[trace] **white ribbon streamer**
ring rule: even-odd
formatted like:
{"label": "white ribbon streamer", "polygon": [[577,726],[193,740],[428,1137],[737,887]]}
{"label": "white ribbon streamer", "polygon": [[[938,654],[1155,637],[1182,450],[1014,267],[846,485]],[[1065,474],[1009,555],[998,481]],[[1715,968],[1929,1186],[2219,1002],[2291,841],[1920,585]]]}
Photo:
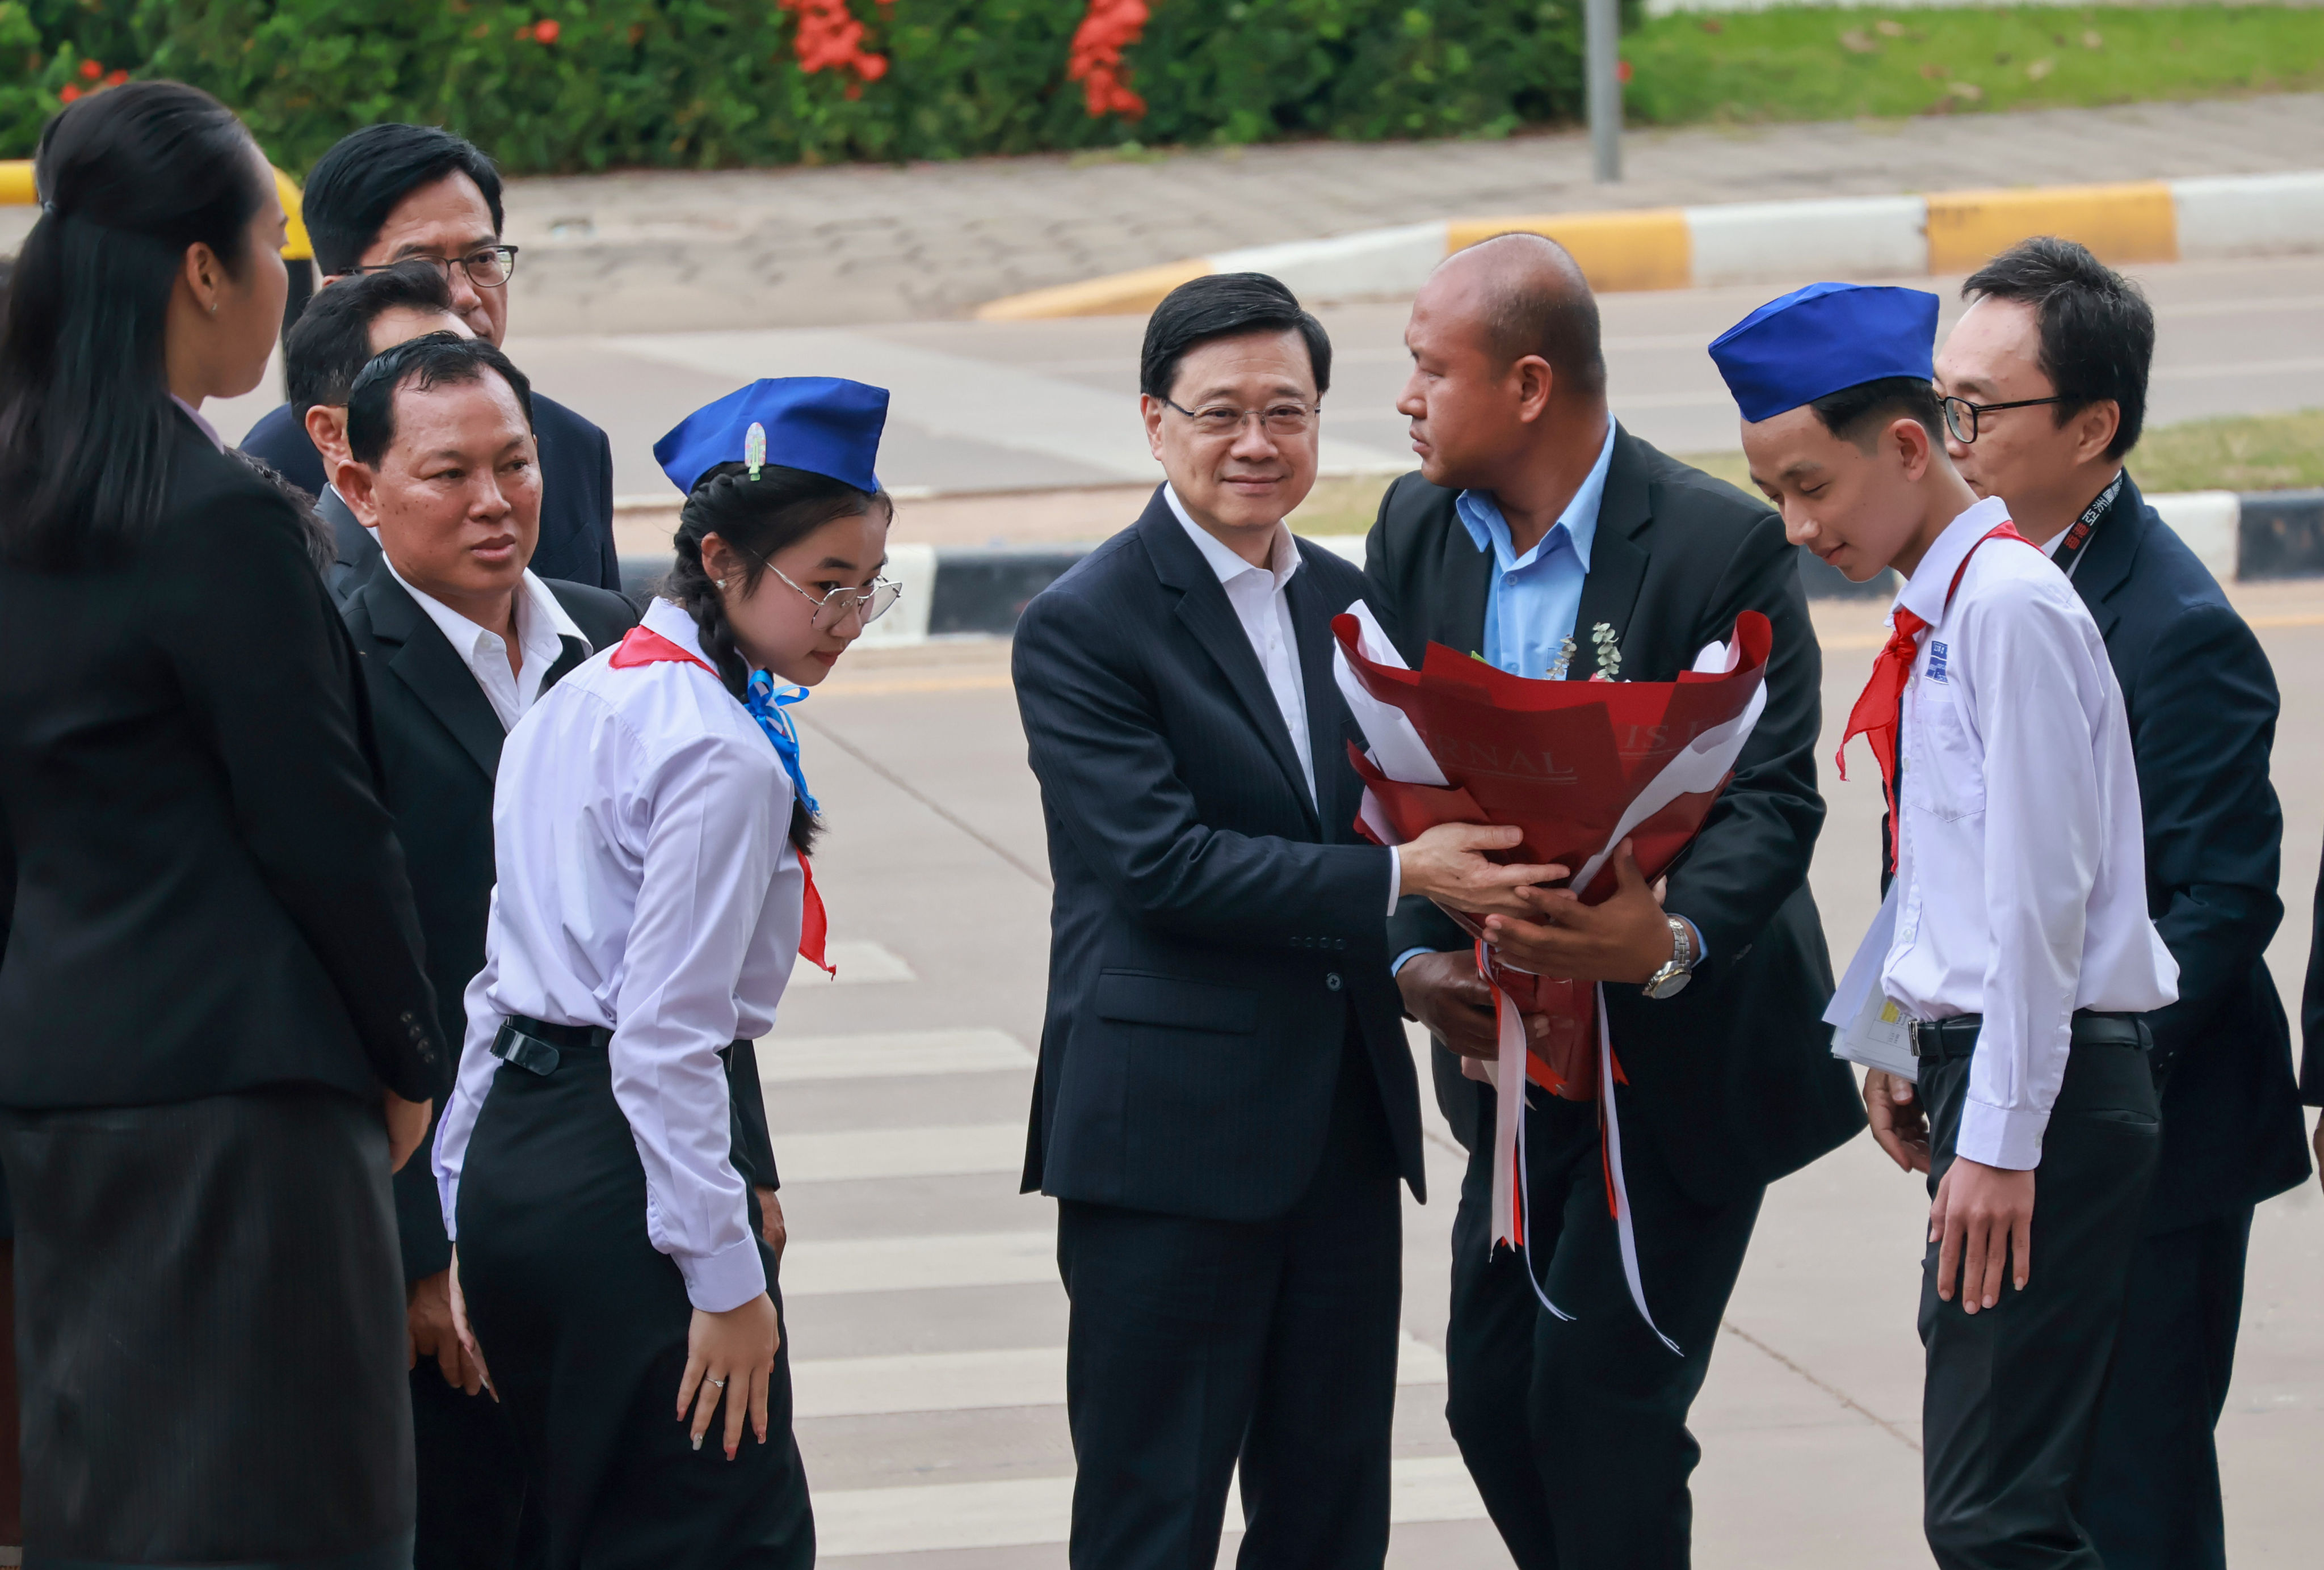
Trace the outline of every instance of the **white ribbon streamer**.
{"label": "white ribbon streamer", "polygon": [[1613,1061],[1604,987],[1600,982],[1596,990],[1600,1062],[1600,1105],[1605,1132],[1608,1172],[1620,1254],[1627,1281],[1636,1308],[1650,1331],[1674,1354],[1683,1355],[1680,1346],[1656,1327],[1645,1298],[1639,1270],[1633,1216],[1627,1194]]}

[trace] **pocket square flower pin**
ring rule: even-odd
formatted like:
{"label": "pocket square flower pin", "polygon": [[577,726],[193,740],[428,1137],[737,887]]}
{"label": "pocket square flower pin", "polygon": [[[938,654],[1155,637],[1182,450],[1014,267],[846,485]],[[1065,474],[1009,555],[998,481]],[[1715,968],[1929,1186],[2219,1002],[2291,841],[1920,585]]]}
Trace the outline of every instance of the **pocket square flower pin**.
{"label": "pocket square flower pin", "polygon": [[1609,623],[1600,622],[1593,626],[1591,641],[1596,646],[1599,668],[1591,679],[1608,681],[1620,680],[1619,673],[1622,656],[1616,634]]}

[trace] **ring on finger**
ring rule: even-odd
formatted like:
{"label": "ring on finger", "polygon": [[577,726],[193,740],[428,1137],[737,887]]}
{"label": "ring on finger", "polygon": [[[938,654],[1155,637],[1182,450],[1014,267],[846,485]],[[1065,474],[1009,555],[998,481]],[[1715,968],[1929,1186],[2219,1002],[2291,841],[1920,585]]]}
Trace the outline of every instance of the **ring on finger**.
{"label": "ring on finger", "polygon": [[715,1388],[723,1389],[727,1382],[724,1379],[710,1379],[706,1382]]}

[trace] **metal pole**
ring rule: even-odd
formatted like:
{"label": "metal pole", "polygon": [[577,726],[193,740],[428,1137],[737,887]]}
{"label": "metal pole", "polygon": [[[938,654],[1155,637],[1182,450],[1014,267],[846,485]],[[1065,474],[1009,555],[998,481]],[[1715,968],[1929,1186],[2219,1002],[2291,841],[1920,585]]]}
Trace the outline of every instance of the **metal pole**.
{"label": "metal pole", "polygon": [[1591,135],[1594,179],[1600,183],[1613,183],[1621,180],[1621,93],[1618,77],[1618,0],[1584,0],[1586,102]]}

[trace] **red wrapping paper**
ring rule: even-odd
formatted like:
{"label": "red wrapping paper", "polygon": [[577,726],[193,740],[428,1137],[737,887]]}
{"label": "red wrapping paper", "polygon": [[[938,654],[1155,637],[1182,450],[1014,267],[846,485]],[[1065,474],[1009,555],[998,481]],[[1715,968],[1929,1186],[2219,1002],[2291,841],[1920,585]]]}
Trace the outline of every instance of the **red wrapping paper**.
{"label": "red wrapping paper", "polygon": [[[1739,613],[1729,642],[1733,668],[1720,673],[1685,672],[1670,683],[1524,679],[1432,642],[1418,672],[1375,663],[1361,652],[1360,623],[1351,613],[1335,618],[1333,628],[1347,664],[1368,693],[1404,713],[1446,777],[1445,788],[1392,780],[1351,745],[1351,760],[1388,825],[1404,840],[1443,822],[1491,823],[1522,830],[1520,845],[1494,858],[1506,863],[1559,863],[1580,871],[1604,849],[1628,808],[1673,760],[1702,735],[1742,716],[1763,684],[1773,633],[1763,613]],[[1581,1100],[1594,1096],[1598,1071],[1590,984],[1530,975],[1495,959],[1480,946],[1489,978],[1525,1011],[1549,1015],[1549,1038],[1529,1043],[1528,1077],[1558,1095]],[[1643,874],[1651,881],[1661,875],[1692,840],[1731,776],[1731,768],[1714,787],[1681,794],[1632,828],[1628,835]],[[1583,904],[1597,904],[1611,895],[1618,882],[1609,857],[1580,894]],[[1481,941],[1483,930],[1473,914],[1448,908],[1448,914]]]}

